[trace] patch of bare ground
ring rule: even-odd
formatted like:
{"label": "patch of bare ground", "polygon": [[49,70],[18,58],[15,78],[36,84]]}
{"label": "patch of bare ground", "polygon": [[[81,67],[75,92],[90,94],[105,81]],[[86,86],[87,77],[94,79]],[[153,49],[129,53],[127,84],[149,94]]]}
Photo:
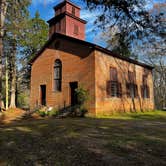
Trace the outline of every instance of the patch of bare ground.
{"label": "patch of bare ground", "polygon": [[17,108],[15,109],[10,109],[1,113],[0,116],[0,124],[8,124],[16,120],[20,120],[25,114],[26,112],[24,110]]}

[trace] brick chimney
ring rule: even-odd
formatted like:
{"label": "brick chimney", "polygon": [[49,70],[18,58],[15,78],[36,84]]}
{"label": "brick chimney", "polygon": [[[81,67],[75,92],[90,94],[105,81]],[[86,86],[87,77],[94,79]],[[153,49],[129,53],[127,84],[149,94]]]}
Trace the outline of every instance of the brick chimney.
{"label": "brick chimney", "polygon": [[85,40],[85,27],[86,21],[81,19],[80,16],[80,7],[79,7],[72,3],[68,0],[66,0],[54,7],[55,12],[55,16],[51,19],[48,21],[49,25],[49,37],[50,37],[55,33],[59,33],[76,38],[81,40]]}

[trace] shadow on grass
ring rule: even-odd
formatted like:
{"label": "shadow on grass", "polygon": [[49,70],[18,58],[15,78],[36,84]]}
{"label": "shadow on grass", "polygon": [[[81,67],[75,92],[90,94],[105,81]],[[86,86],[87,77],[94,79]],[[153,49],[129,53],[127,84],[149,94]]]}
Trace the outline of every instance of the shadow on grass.
{"label": "shadow on grass", "polygon": [[7,127],[0,128],[0,164],[16,166],[28,165],[32,166],[33,165],[61,165],[59,166],[67,165],[65,166],[72,165],[77,165],[75,166],[82,165],[108,165],[101,159],[102,155],[89,150],[83,146],[77,138],[79,134],[71,129],[59,122],[57,122],[58,127],[53,121],[46,123],[41,123],[41,120],[40,123],[36,123],[23,124],[12,126],[10,125]]}
{"label": "shadow on grass", "polygon": [[[148,113],[144,115],[131,114],[128,120],[126,114],[126,119],[114,118],[109,119],[103,118],[99,119],[91,118],[79,118],[55,119],[53,118],[41,120],[27,119],[20,119],[9,124],[0,126],[0,165],[10,165],[14,166],[31,165],[29,166],[38,165],[52,165],[69,166],[67,165],[78,166],[100,166],[109,165],[113,166],[122,165],[166,165],[166,139],[166,125],[165,116],[160,113],[157,116],[152,113]],[[161,124],[162,117],[163,119]]]}

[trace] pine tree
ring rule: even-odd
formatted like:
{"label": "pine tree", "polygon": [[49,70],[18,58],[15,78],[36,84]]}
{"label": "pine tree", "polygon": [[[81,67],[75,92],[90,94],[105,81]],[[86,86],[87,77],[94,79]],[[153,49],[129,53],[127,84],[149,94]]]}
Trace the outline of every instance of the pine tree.
{"label": "pine tree", "polygon": [[5,29],[4,26],[6,16],[7,10],[7,5],[8,5],[6,0],[1,0],[0,3],[0,111],[1,111],[2,95],[2,65],[3,49],[3,45],[4,29]]}
{"label": "pine tree", "polygon": [[[21,68],[23,75],[23,84],[27,85],[28,89],[29,88],[30,80],[30,72],[31,68],[30,67],[29,62],[41,48],[45,43],[47,41],[48,35],[48,26],[45,21],[40,18],[40,15],[38,11],[36,11],[35,16],[34,18],[30,19],[29,19],[27,28],[24,32],[24,37],[20,41],[20,45],[22,49],[21,54],[22,56],[20,60],[23,65],[22,66],[22,70]],[[27,40],[24,40],[25,39]]]}
{"label": "pine tree", "polygon": [[17,55],[19,47],[19,41],[22,37],[22,35],[25,29],[26,29],[28,16],[28,5],[30,4],[30,0],[26,0],[22,1],[18,0],[15,0],[15,3],[11,2],[10,4],[9,2],[7,13],[8,13],[5,21],[6,33],[7,39],[9,39],[9,44],[11,48],[10,58],[11,72],[10,70],[11,76],[11,89],[10,104],[10,108],[15,108],[16,106],[16,78],[17,64],[16,66],[17,59]]}

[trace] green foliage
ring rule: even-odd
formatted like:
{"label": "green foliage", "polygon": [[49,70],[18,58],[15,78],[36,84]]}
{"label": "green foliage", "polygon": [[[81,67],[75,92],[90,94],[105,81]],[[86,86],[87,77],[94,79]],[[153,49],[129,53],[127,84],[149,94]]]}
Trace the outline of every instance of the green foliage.
{"label": "green foliage", "polygon": [[57,116],[59,113],[58,109],[54,108],[50,109],[46,107],[41,107],[43,108],[38,108],[34,111],[37,113],[42,117],[48,117],[49,116],[50,117]]}
{"label": "green foliage", "polygon": [[[28,7],[30,4],[31,0],[26,0],[22,1],[20,0],[12,0],[14,1],[9,0],[8,2],[7,0],[7,14],[5,20],[5,35],[3,39],[4,51],[4,57],[7,56],[9,61],[9,75],[10,95],[10,107],[13,107],[13,109],[16,105],[15,101],[16,91],[16,79],[18,68],[17,63],[18,53],[20,49],[19,40],[23,37],[24,31],[27,27],[27,22],[29,14]],[[8,91],[8,89],[5,90]],[[7,85],[6,88],[8,87]]]}
{"label": "green foliage", "polygon": [[29,108],[29,94],[26,92],[22,93],[19,93],[17,96],[17,106],[20,108]]}
{"label": "green foliage", "polygon": [[45,111],[39,110],[37,112],[41,117],[45,117],[47,114]]}
{"label": "green foliage", "polygon": [[[118,54],[123,56],[130,57],[131,55],[131,53],[129,49],[129,43],[126,39],[125,41],[125,34],[119,33],[111,37],[109,41],[108,42],[107,40],[108,46],[111,42],[113,46],[114,45],[113,49],[111,50],[114,52]],[[114,44],[117,43],[117,45]]]}
{"label": "green foliage", "polygon": [[40,15],[38,11],[36,11],[35,16],[34,18],[28,20],[27,24],[27,28],[24,32],[24,36],[21,41],[20,39],[20,44],[23,49],[22,52],[24,56],[25,57],[29,60],[32,59],[37,52],[45,43],[48,37],[48,26],[45,22],[45,21],[40,18]]}
{"label": "green foliage", "polygon": [[84,105],[87,100],[88,102],[89,98],[89,94],[88,90],[86,90],[81,86],[77,88],[76,91],[77,96],[78,100],[78,104],[80,105]]}
{"label": "green foliage", "polygon": [[[84,0],[90,10],[100,11],[96,18],[95,25],[103,30],[104,33],[105,31],[107,36],[105,39],[108,44],[108,48],[109,48],[119,54],[127,56],[135,56],[135,49],[140,47],[140,46],[144,47],[143,51],[143,55],[145,55],[145,49],[154,51],[154,47],[156,46],[156,42],[165,43],[162,39],[164,39],[165,31],[165,26],[164,3],[157,2],[149,7],[149,1],[143,0],[132,0],[128,1],[120,0],[99,0],[101,1],[93,0]],[[147,49],[146,43],[151,45],[153,49]],[[164,53],[158,46],[157,50],[161,50],[160,52]],[[136,46],[136,42],[137,44],[139,46]],[[151,41],[154,40],[154,42]],[[115,44],[116,41],[116,46]]]}
{"label": "green foliage", "polygon": [[39,14],[38,11],[37,11],[34,18],[28,20],[27,25],[27,27],[24,32],[23,37],[20,41],[21,51],[21,55],[20,61],[22,66],[21,70],[23,77],[23,83],[29,87],[30,79],[30,67],[28,64],[29,62],[42,47],[45,43],[47,41],[48,35],[48,26],[45,22],[45,21],[41,19]]}
{"label": "green foliage", "polygon": [[85,116],[88,112],[88,110],[87,109],[83,107],[84,108],[80,108],[80,117],[85,117]]}
{"label": "green foliage", "polygon": [[77,104],[74,108],[74,115],[78,117],[84,117],[85,115],[88,111],[85,107],[85,103],[89,100],[89,94],[88,90],[85,89],[81,86],[76,89],[76,93],[77,97],[78,105]]}
{"label": "green foliage", "polygon": [[57,116],[59,113],[58,109],[54,108],[50,111],[48,111],[48,116],[53,117],[53,116]]}

